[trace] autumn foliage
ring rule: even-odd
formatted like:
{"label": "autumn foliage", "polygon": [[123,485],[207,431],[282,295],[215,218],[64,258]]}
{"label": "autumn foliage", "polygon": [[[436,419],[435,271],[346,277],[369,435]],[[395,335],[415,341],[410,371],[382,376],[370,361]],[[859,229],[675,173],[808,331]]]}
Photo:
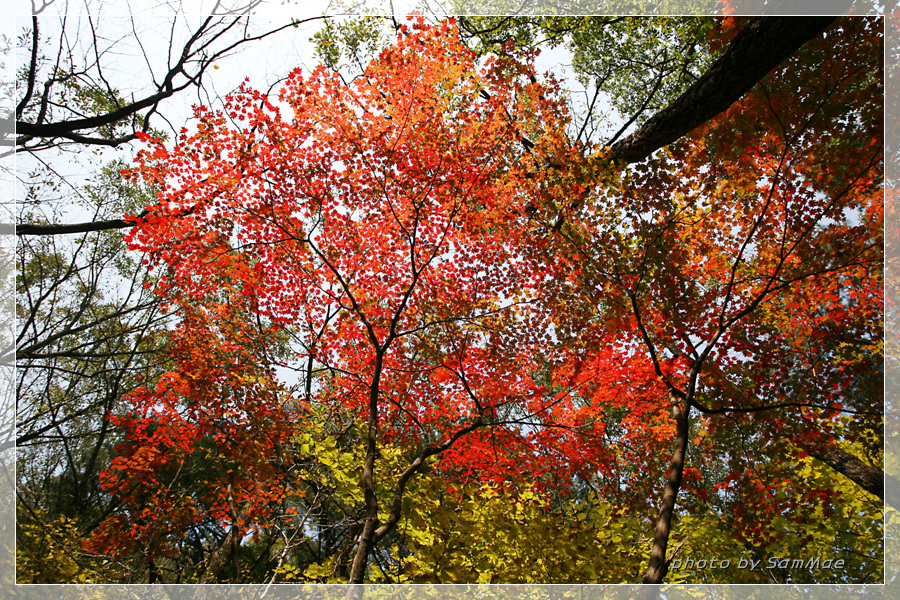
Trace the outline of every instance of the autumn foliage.
{"label": "autumn foliage", "polygon": [[[404,518],[403,497],[424,470],[446,478],[439,504],[468,496],[527,493],[532,520],[571,500],[585,481],[617,508],[603,518],[657,514],[661,485],[668,481],[662,506],[679,498],[697,513],[732,510],[735,539],[746,545],[782,535],[751,530],[769,518],[807,506],[828,506],[828,492],[794,489],[789,471],[764,482],[746,461],[803,460],[811,447],[869,448],[882,411],[878,377],[882,315],[881,44],[871,21],[849,21],[812,43],[720,116],[639,165],[610,163],[607,150],[568,142],[568,114],[555,81],[537,82],[530,54],[512,49],[481,62],[462,44],[452,20],[433,28],[420,19],[401,27],[396,41],[350,84],[326,69],[291,74],[275,98],[244,86],[219,111],[200,107],[175,146],[151,139],[129,175],[161,190],[128,238],[160,276],[157,292],[180,320],[171,340],[172,371],[131,395],[131,412],[109,417],[125,438],[101,484],[127,507],[102,525],[86,547],[100,553],[140,552],[149,561],[179,553],[180,532],[212,523],[228,532],[211,570],[224,569],[226,545],[296,521],[308,490],[309,431],[325,426],[333,438],[358,445],[357,559],[346,577],[361,581],[368,554]],[[654,552],[665,551],[673,517],[662,511]],[[733,448],[746,434],[754,437],[754,455],[738,456]],[[394,467],[382,466],[381,449],[399,449]],[[581,572],[596,573],[580,558]]]}
{"label": "autumn foliage", "polygon": [[[377,404],[379,436],[386,442],[438,446],[490,424],[490,432],[472,433],[444,457],[448,467],[484,480],[506,481],[513,472],[542,479],[601,464],[596,446],[582,443],[602,425],[533,378],[545,365],[551,327],[534,298],[547,269],[521,249],[534,241],[528,207],[550,176],[542,157],[563,152],[563,113],[553,87],[516,83],[528,66],[509,57],[476,68],[472,54],[456,41],[449,24],[435,30],[418,24],[401,35],[397,46],[383,52],[377,67],[349,88],[322,68],[307,78],[294,71],[276,101],[246,88],[229,99],[224,113],[197,109],[198,128],[172,150],[159,143],[143,154],[135,173],[165,190],[131,237],[133,246],[148,253],[163,275],[158,290],[183,315],[172,350],[178,367],[153,387],[133,395],[134,413],[115,420],[126,428],[128,441],[103,484],[142,511],[129,530],[112,521],[93,544],[113,548],[152,534],[162,550],[173,531],[209,517],[243,530],[268,523],[284,504],[291,458],[278,452],[303,425],[309,404],[324,404],[367,420],[371,406]],[[182,463],[210,453],[218,469],[203,471],[213,489],[197,497],[158,479],[161,471],[178,472]],[[297,370],[303,393],[291,396],[274,381],[278,352]],[[525,136],[536,141],[527,154],[519,145]]]}

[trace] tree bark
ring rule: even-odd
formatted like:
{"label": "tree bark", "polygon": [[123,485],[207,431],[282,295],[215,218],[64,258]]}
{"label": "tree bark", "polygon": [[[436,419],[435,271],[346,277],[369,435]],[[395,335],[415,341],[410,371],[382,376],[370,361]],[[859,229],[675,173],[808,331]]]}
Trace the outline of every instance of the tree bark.
{"label": "tree bark", "polygon": [[362,476],[362,485],[364,494],[365,512],[362,532],[359,539],[359,544],[351,566],[349,579],[351,584],[362,584],[367,566],[367,558],[373,544],[378,515],[378,505],[375,492],[374,467],[377,451],[378,417],[378,401],[380,378],[383,365],[383,350],[379,350],[376,356],[376,361],[370,390],[366,456]]}
{"label": "tree bark", "polygon": [[670,144],[700,125],[724,111],[745,94],[770,71],[793,54],[808,41],[818,36],[836,17],[829,16],[812,18],[800,17],[757,17],[741,30],[723,53],[699,79],[667,107],[649,119],[636,131],[612,146],[611,157],[615,162],[626,163],[640,162],[656,150]]}
{"label": "tree bark", "polygon": [[[667,481],[664,492],[654,536],[652,549],[648,567],[643,579],[643,584],[660,584],[667,573],[668,567],[666,560],[666,553],[671,527],[671,523],[677,496],[681,485],[688,441],[690,404],[686,399],[676,415],[676,438]],[[670,392],[670,399],[677,408],[680,404],[677,398]]]}
{"label": "tree bark", "polygon": [[229,531],[219,544],[212,550],[208,562],[207,571],[199,583],[207,584],[215,583],[228,566],[229,560],[233,557],[234,545],[237,535],[237,530],[235,526],[232,526]]}
{"label": "tree bark", "polygon": [[800,447],[808,454],[824,463],[839,473],[843,474],[864,489],[884,501],[886,497],[895,502],[900,498],[900,481],[880,469],[867,464],[852,454],[838,447],[801,442]]}

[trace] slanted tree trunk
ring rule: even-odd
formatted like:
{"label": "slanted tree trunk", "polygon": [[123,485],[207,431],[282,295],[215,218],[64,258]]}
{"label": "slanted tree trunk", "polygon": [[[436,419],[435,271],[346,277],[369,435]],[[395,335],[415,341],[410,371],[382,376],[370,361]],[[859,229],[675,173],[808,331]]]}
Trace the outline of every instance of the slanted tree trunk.
{"label": "slanted tree trunk", "polygon": [[792,55],[808,41],[818,36],[837,17],[829,16],[812,18],[800,17],[757,17],[739,32],[727,48],[706,72],[679,97],[668,106],[649,119],[636,131],[612,146],[611,157],[614,161],[628,163],[638,162],[648,157],[652,152],[673,142],[727,109],[745,94],[770,71]]}
{"label": "slanted tree trunk", "polygon": [[672,518],[683,475],[689,431],[690,402],[685,401],[682,405],[671,392],[670,399],[674,407],[676,424],[676,437],[667,482],[665,487],[653,540],[653,544],[648,567],[643,579],[644,584],[660,584],[667,573],[666,553],[671,527]]}
{"label": "slanted tree trunk", "polygon": [[808,454],[824,463],[836,471],[846,476],[868,492],[884,501],[886,496],[884,491],[888,491],[887,497],[896,500],[900,495],[900,481],[878,468],[867,464],[852,454],[838,447],[810,442],[800,442],[800,448]]}
{"label": "slanted tree trunk", "polygon": [[381,374],[383,367],[383,350],[379,350],[376,355],[376,359],[370,391],[367,431],[367,447],[362,476],[362,483],[365,507],[362,529],[359,539],[359,543],[351,566],[349,579],[351,584],[362,584],[367,566],[368,555],[374,542],[374,536],[378,514],[378,505],[375,491],[374,468],[377,451],[378,421],[378,400]]}

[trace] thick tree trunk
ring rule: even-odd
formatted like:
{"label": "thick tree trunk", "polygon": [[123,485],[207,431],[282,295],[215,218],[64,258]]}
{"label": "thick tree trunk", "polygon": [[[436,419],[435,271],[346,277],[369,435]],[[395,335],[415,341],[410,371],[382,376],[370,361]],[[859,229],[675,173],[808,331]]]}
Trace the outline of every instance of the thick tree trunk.
{"label": "thick tree trunk", "polygon": [[223,579],[222,574],[227,573],[226,569],[229,565],[229,558],[232,562],[232,570],[235,551],[235,543],[240,541],[237,537],[237,528],[233,525],[229,531],[216,548],[213,549],[208,560],[208,566],[207,571],[200,583],[205,584],[216,583],[220,578]]}
{"label": "thick tree trunk", "polygon": [[896,502],[900,495],[900,481],[880,469],[867,464],[852,454],[840,448],[826,445],[800,442],[800,447],[808,454],[824,463],[836,471],[846,476],[867,491],[884,501],[886,497]]}
{"label": "thick tree trunk", "polygon": [[836,17],[757,17],[739,32],[724,52],[693,85],[667,107],[649,119],[636,131],[612,146],[611,157],[614,161],[628,163],[642,161],[656,150],[670,144],[700,125],[724,111],[745,94],[770,71],[793,54],[808,41],[818,36]]}
{"label": "thick tree trunk", "polygon": [[[662,500],[648,567],[643,579],[643,584],[657,584],[661,583],[667,572],[666,552],[671,528],[671,523],[677,496],[680,489],[685,461],[688,439],[690,404],[685,402],[676,415],[676,438],[667,481]],[[679,406],[678,399],[670,396],[673,406]]]}

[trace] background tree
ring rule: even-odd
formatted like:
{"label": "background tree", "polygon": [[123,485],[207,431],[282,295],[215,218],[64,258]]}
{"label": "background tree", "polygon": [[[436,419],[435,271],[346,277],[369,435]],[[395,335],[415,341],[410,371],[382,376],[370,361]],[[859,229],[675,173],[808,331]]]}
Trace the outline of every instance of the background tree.
{"label": "background tree", "polygon": [[[139,260],[128,254],[122,231],[88,233],[76,239],[45,236],[23,239],[19,245],[17,369],[17,434],[15,439],[19,460],[17,492],[19,521],[34,522],[36,528],[61,519],[73,530],[69,535],[90,531],[117,506],[115,500],[100,490],[98,475],[108,465],[119,433],[104,417],[120,410],[123,395],[162,373],[166,320],[151,289],[155,283]],[[116,215],[148,203],[151,196],[143,189],[121,181],[122,163],[112,163],[84,191],[83,205],[99,216]],[[35,203],[45,188],[34,186]],[[31,552],[23,541],[19,551]]]}
{"label": "background tree", "polygon": [[[20,203],[15,231],[20,239],[15,257],[18,269],[16,308],[18,331],[4,346],[4,360],[18,359],[17,381],[7,391],[17,393],[18,429],[8,428],[3,447],[18,446],[17,500],[20,540],[19,574],[24,580],[45,582],[59,576],[40,572],[41,543],[63,549],[83,577],[95,581],[132,575],[94,571],[78,544],[104,517],[120,508],[116,500],[101,490],[97,474],[107,466],[122,432],[103,416],[120,412],[125,394],[158,375],[167,335],[158,297],[147,287],[155,283],[138,256],[128,250],[120,230],[134,225],[121,217],[127,212],[139,213],[150,202],[143,189],[123,182],[119,171],[126,164],[115,160],[98,169],[92,163],[102,150],[101,165],[115,155],[131,163],[128,147],[139,131],[153,131],[160,135],[172,114],[170,100],[193,91],[206,102],[216,97],[207,83],[216,63],[243,47],[300,24],[289,19],[261,32],[250,15],[260,2],[217,4],[209,16],[196,21],[183,8],[173,4],[161,30],[170,32],[167,51],[154,51],[155,36],[143,28],[141,18],[122,19],[88,10],[80,14],[67,5],[55,21],[52,14],[58,5],[41,5],[18,40],[21,61],[3,121],[4,158],[16,151],[20,165],[30,165],[19,172]],[[143,80],[122,85],[120,56],[132,49],[143,53]],[[90,174],[87,182],[70,172],[74,161]]]}

